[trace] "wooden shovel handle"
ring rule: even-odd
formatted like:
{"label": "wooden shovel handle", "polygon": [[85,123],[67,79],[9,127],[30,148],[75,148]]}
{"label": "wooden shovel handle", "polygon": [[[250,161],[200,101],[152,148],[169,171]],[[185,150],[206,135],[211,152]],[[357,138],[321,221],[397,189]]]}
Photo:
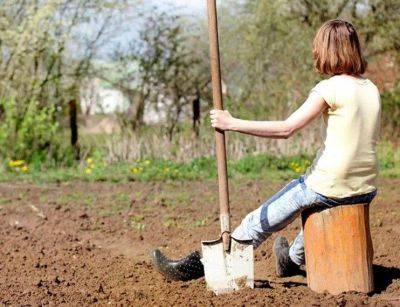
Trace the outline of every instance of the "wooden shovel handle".
{"label": "wooden shovel handle", "polygon": [[[223,131],[215,129],[216,151],[218,171],[219,195],[220,215],[222,237],[225,250],[229,250],[230,238],[230,219],[229,196],[228,188],[227,167],[226,158],[225,135]],[[224,109],[223,108],[221,77],[220,60],[219,50],[218,27],[217,15],[216,0],[207,0],[208,14],[209,32],[210,54],[213,97],[214,108],[220,110]]]}

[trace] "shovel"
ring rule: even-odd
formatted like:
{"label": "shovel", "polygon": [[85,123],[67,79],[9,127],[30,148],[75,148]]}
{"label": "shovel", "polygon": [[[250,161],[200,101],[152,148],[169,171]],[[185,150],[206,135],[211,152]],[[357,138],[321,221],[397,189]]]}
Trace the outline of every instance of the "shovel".
{"label": "shovel", "polygon": [[[237,240],[231,236],[228,186],[226,156],[225,139],[225,135],[223,131],[216,129],[215,131],[218,174],[221,235],[219,239],[211,241],[202,241],[202,253],[203,257],[201,260],[204,266],[205,277],[207,288],[211,290],[216,294],[226,293],[246,287],[254,288],[254,277],[253,250],[252,241]],[[211,68],[214,109],[223,110],[220,68],[217,13],[216,4],[216,0],[208,0],[208,10],[209,32]]]}

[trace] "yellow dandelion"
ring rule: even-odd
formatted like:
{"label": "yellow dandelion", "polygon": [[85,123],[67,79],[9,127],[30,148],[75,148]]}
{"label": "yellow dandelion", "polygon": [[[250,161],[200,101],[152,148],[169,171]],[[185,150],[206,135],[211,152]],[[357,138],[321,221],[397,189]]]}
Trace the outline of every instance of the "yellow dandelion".
{"label": "yellow dandelion", "polygon": [[135,167],[130,170],[135,174],[139,172],[139,169]]}
{"label": "yellow dandelion", "polygon": [[19,167],[23,165],[24,165],[25,161],[23,160],[10,160],[8,164],[9,164],[10,167]]}
{"label": "yellow dandelion", "polygon": [[21,167],[21,171],[25,173],[27,173],[29,169],[27,165],[25,165]]}
{"label": "yellow dandelion", "polygon": [[149,160],[145,160],[144,163],[146,165],[150,165],[151,162]]}
{"label": "yellow dandelion", "polygon": [[295,172],[300,173],[301,172],[301,168],[300,167],[296,167],[295,170]]}
{"label": "yellow dandelion", "polygon": [[92,173],[92,169],[91,168],[87,168],[85,171],[86,174],[91,174]]}
{"label": "yellow dandelion", "polygon": [[93,165],[93,161],[94,162],[92,158],[87,158],[86,160],[87,164],[91,165],[92,163]]}

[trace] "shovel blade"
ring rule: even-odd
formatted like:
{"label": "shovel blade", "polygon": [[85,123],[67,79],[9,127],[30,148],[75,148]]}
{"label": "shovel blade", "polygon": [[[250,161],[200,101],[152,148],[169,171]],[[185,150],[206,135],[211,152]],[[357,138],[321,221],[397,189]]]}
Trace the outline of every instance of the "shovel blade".
{"label": "shovel blade", "polygon": [[222,239],[215,241],[202,241],[202,253],[203,257],[201,260],[204,266],[205,277],[207,288],[217,294],[227,293],[247,287],[254,288],[254,264],[253,259],[254,255],[253,248],[250,241],[241,241],[231,238],[231,247],[229,252],[224,251]]}

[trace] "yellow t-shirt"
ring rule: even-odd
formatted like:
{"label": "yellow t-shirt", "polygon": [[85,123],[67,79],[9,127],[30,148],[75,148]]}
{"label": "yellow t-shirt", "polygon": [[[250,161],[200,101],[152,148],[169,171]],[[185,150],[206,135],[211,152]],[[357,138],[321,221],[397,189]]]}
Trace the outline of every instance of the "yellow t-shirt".
{"label": "yellow t-shirt", "polygon": [[344,75],[337,75],[318,83],[310,92],[320,94],[329,106],[328,110],[323,115],[323,135],[324,143],[317,155],[311,167],[307,170],[305,184],[316,192],[328,197],[341,198],[367,193],[376,190],[376,180],[378,172],[378,165],[376,153],[376,147],[379,135],[381,106],[378,88],[370,80]]}

